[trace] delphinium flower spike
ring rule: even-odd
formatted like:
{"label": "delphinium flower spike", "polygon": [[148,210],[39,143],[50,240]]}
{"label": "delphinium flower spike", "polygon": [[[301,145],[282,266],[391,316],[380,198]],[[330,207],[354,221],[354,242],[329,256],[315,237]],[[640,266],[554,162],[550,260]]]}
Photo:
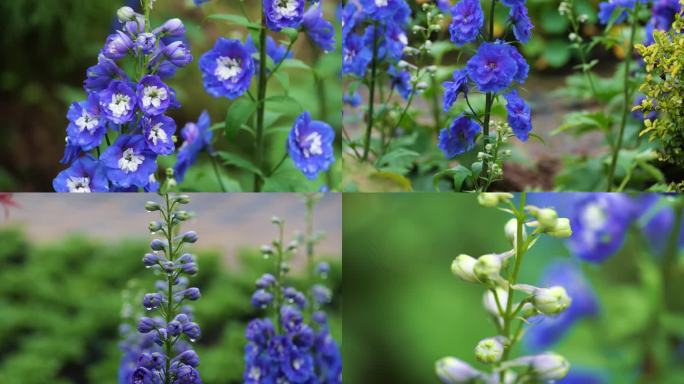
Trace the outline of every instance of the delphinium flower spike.
{"label": "delphinium flower spike", "polygon": [[159,234],[162,238],[154,238],[150,244],[151,252],[143,256],[143,264],[159,276],[154,292],[145,294],[142,301],[143,305],[150,315],[141,317],[137,327],[139,333],[147,337],[151,335],[158,348],[142,352],[137,359],[137,367],[132,376],[132,384],[197,384],[202,383],[198,369],[199,357],[191,346],[200,336],[200,326],[193,321],[191,309],[187,304],[200,298],[199,288],[188,286],[188,276],[193,276],[199,271],[193,254],[184,252],[184,245],[195,243],[198,239],[195,231],[180,232],[181,223],[190,218],[191,214],[181,208],[191,201],[187,195],[172,195],[164,194],[162,204],[151,201],[145,204],[146,211],[159,213],[161,219],[150,222],[149,229],[152,234]]}
{"label": "delphinium flower spike", "polygon": [[339,346],[335,339],[331,335],[326,313],[323,308],[332,301],[333,297],[331,290],[325,283],[330,271],[330,265],[326,262],[316,262],[315,244],[323,238],[323,233],[314,231],[313,215],[315,206],[319,202],[323,195],[319,193],[311,193],[304,196],[306,207],[306,229],[304,240],[306,247],[308,278],[309,283],[308,292],[308,299],[311,304],[308,308],[307,318],[315,332],[315,340],[313,349],[315,370],[316,377],[319,383],[328,384],[337,384],[342,382],[342,358]]}
{"label": "delphinium flower spike", "polygon": [[502,253],[491,253],[476,258],[463,254],[456,257],[451,266],[452,272],[466,282],[480,285],[485,289],[484,306],[494,323],[497,333],[480,341],[473,351],[477,360],[491,367],[489,372],[478,370],[458,358],[446,357],[436,362],[436,372],[441,381],[446,384],[471,383],[529,383],[561,380],[569,371],[569,363],[565,358],[552,352],[545,352],[537,355],[512,358],[511,351],[523,336],[524,327],[530,318],[558,316],[571,306],[572,301],[563,286],[558,285],[539,287],[520,283],[518,279],[524,257],[542,235],[567,239],[572,233],[568,218],[559,218],[555,210],[526,204],[525,192],[520,195],[519,207],[512,203],[513,194],[504,193],[483,193],[478,196],[478,200],[483,207],[499,208],[513,216],[504,227],[504,233],[513,248]]}
{"label": "delphinium flower spike", "polygon": [[[511,154],[509,150],[503,150],[502,146],[513,136],[524,142],[530,137],[532,128],[530,108],[519,94],[517,87],[525,82],[530,68],[515,44],[525,44],[530,39],[533,26],[529,18],[525,1],[499,0],[487,1],[488,7],[485,12],[479,0],[460,0],[451,9],[452,19],[449,28],[452,43],[458,47],[476,43],[476,52],[467,62],[465,66],[454,71],[452,80],[444,83],[443,110],[448,113],[462,93],[468,111],[457,116],[448,127],[440,132],[438,146],[448,159],[474,149],[478,137],[482,136],[482,149],[470,170],[463,169],[475,190],[486,191],[494,181],[502,178],[502,160]],[[508,22],[505,27],[510,29],[513,40],[506,41],[507,31],[501,34],[502,38],[496,38],[494,30],[496,7],[499,2],[508,9]],[[497,101],[504,101],[508,116],[507,123],[492,120],[492,109]],[[478,91],[485,96],[484,111],[475,110],[470,101],[473,91]]]}
{"label": "delphinium flower spike", "polygon": [[248,342],[245,349],[245,361],[244,382],[249,384],[286,382],[297,383],[305,383],[316,382],[316,376],[314,354],[314,344],[316,340],[316,333],[305,321],[304,312],[309,304],[305,294],[286,284],[286,276],[289,269],[289,260],[296,250],[298,245],[296,239],[285,245],[284,232],[285,224],[283,220],[274,216],[271,221],[278,228],[278,238],[268,245],[263,246],[261,250],[265,258],[273,260],[273,271],[262,276],[256,281],[256,290],[252,298],[252,304],[258,310],[265,311],[264,316],[253,319],[247,326],[245,333]]}
{"label": "delphinium flower spike", "polygon": [[[238,123],[235,130],[248,123],[254,135],[254,149],[253,158],[236,160],[237,154],[224,152],[217,153],[228,165],[241,166],[254,174],[254,191],[261,191],[266,179],[272,176],[283,164],[289,156],[304,176],[310,180],[316,179],[320,173],[328,170],[334,161],[333,143],[335,135],[333,128],[326,122],[313,120],[309,111],[303,111],[296,115],[285,146],[286,152],[283,158],[273,166],[266,163],[266,117],[267,105],[275,103],[278,97],[267,97],[268,84],[274,78],[281,80],[288,75],[279,72],[286,68],[286,63],[292,59],[294,45],[302,34],[308,36],[314,46],[326,53],[334,48],[334,26],[323,17],[321,2],[312,2],[307,6],[307,0],[261,0],[261,21],[251,21],[242,4],[241,9],[249,29],[257,32],[253,40],[251,32],[244,41],[233,38],[219,38],[212,49],[204,53],[198,60],[205,89],[210,95],[234,100],[228,109],[228,116],[234,116]],[[286,45],[278,44],[271,34],[280,32],[290,40]],[[298,65],[308,67],[301,61]],[[255,115],[250,124],[251,115]]]}
{"label": "delphinium flower spike", "polygon": [[[108,37],[98,57],[98,64],[88,68],[84,85],[87,96],[85,101],[72,103],[67,114],[68,121],[65,155],[61,162],[71,165],[54,179],[53,188],[59,192],[91,192],[157,190],[159,184],[156,177],[158,156],[171,155],[175,150],[176,121],[164,114],[170,109],[180,107],[174,90],[164,82],[175,74],[176,69],[187,65],[193,60],[185,40],[185,29],[181,20],[174,18],[153,29],[150,21],[150,11],[154,0],[142,0],[144,15],[137,13],[130,7],[122,7],[116,13],[122,27]],[[122,68],[131,68],[129,73]]]}

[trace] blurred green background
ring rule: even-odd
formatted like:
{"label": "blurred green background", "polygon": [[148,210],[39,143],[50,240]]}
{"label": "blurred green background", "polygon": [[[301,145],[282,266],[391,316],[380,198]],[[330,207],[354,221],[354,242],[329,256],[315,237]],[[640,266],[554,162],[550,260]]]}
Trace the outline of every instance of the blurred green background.
{"label": "blurred green background", "polygon": [[[4,53],[0,71],[0,113],[3,117],[0,132],[0,191],[52,191],[52,180],[65,166],[58,162],[63,153],[67,122],[66,113],[70,103],[86,98],[82,86],[86,69],[97,63],[97,54],[114,27],[116,9],[124,5],[136,6],[138,0],[14,0],[0,2],[0,13],[5,17],[0,29],[0,47]],[[176,120],[179,130],[188,122],[195,121],[203,110],[208,110],[214,123],[224,121],[230,100],[210,97],[204,90],[197,61],[202,54],[211,48],[218,36],[246,39],[246,29],[222,21],[206,20],[207,15],[215,13],[239,14],[237,2],[213,0],[197,8],[191,0],[157,0],[151,16],[154,27],[176,16],[184,21],[194,61],[190,65],[179,70],[168,84],[176,90],[182,107],[168,114]],[[308,39],[302,36],[294,47],[294,57],[310,65],[314,73],[297,69],[289,70],[291,87],[288,93],[317,119],[327,121],[337,131],[336,154],[339,159],[341,120],[341,86],[338,79],[341,62],[339,51],[323,54],[312,46]],[[201,154],[199,163],[190,171],[182,188],[191,191],[220,191],[207,156]],[[286,137],[294,119],[290,117],[284,117],[273,125],[273,133],[268,135],[267,159],[274,165],[284,154]],[[216,148],[251,157],[252,139],[245,131],[228,141],[218,129],[215,134]],[[229,167],[224,174],[226,186],[231,191],[240,190],[240,183],[250,184],[252,176],[237,168]],[[338,184],[342,164],[338,161],[322,180],[332,188]],[[279,172],[287,179],[298,178],[300,173],[289,160]],[[324,15],[337,26],[334,2],[325,2]],[[257,15],[260,9],[259,0],[246,0],[248,12]],[[173,166],[174,158],[159,158],[162,166]],[[269,95],[277,95],[281,86],[274,81]],[[277,41],[286,38],[274,35]]]}
{"label": "blurred green background", "polygon": [[[110,236],[103,239],[87,231],[76,232],[47,241],[36,239],[36,232],[29,231],[25,222],[12,221],[26,203],[21,194],[14,196],[20,207],[10,209],[9,218],[0,218],[0,318],[0,384],[55,384],[116,383],[121,356],[119,331],[124,306],[131,308],[136,319],[142,314],[142,294],[153,290],[154,275],[142,266],[141,257],[148,251],[147,220],[127,224],[140,228],[140,235],[133,237]],[[272,260],[264,260],[259,249],[261,243],[251,244],[243,240],[235,255],[201,245],[212,243],[212,236],[221,236],[221,225],[210,234],[198,230],[200,242],[188,249],[198,256],[199,272],[190,282],[201,289],[202,298],[195,303],[195,320],[202,327],[202,336],[198,341],[196,350],[201,360],[200,371],[204,382],[208,384],[241,383],[244,364],[244,328],[247,322],[262,313],[253,309],[250,301],[256,278],[272,270]],[[341,344],[341,314],[342,296],[340,256],[338,252],[321,252],[316,259],[331,262],[331,272],[326,282],[333,292],[333,303],[327,307],[333,336]],[[292,259],[293,270],[288,278],[297,289],[304,289],[305,279],[302,268],[305,257],[302,250]],[[258,209],[252,209],[264,223],[261,231],[272,238],[277,234],[266,215]],[[124,211],[130,206],[107,196],[104,206]],[[246,220],[239,212],[224,211],[224,215],[235,220]],[[107,219],[98,222],[94,220],[84,224],[106,229]],[[291,223],[286,228],[288,236],[296,229]],[[194,196],[189,208],[203,200]],[[321,223],[329,219],[328,214],[321,214]],[[189,222],[183,229],[197,229]],[[291,217],[294,213],[285,211],[282,217]],[[299,216],[305,215],[302,203]],[[55,226],[59,221],[53,216],[52,222]],[[63,205],[69,206],[69,200],[62,200]],[[248,233],[243,238],[253,238]]]}
{"label": "blurred green background", "polygon": [[[461,281],[450,273],[450,263],[460,252],[474,256],[511,249],[503,234],[503,226],[511,216],[499,210],[478,206],[475,195],[420,194],[345,194],[343,198],[343,239],[346,307],[362,309],[345,312],[344,374],[349,383],[438,383],[433,364],[441,357],[454,356],[463,359],[479,369],[487,369],[474,358],[474,347],[481,339],[497,334],[482,305],[483,288]],[[643,260],[638,259],[643,247],[636,246],[641,240],[633,235],[620,252],[601,265],[582,264],[584,273],[596,292],[599,302],[599,316],[581,320],[551,349],[567,357],[574,369],[598,371],[611,383],[634,383],[643,358],[644,335],[649,336],[648,310],[653,303],[652,296],[638,285],[645,269]],[[519,282],[538,285],[543,269],[552,261],[571,257],[562,239],[542,238],[524,259]],[[528,203],[553,206],[568,203],[574,194],[528,194]],[[665,373],[671,383],[683,383],[684,373],[681,369]],[[518,345],[512,356],[519,356],[526,351]],[[684,289],[684,284],[679,280],[675,296]],[[684,317],[673,319],[680,327],[684,324]],[[678,299],[680,315],[684,309],[684,301]]]}

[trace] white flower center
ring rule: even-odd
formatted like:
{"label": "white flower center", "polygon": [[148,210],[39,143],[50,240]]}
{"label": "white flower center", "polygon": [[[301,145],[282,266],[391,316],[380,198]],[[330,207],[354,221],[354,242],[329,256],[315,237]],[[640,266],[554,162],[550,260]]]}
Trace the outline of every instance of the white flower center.
{"label": "white flower center", "polygon": [[249,372],[247,376],[251,379],[257,380],[261,378],[261,371],[259,367],[252,367]]}
{"label": "white flower center", "polygon": [[83,132],[85,130],[92,134],[94,130],[99,124],[99,120],[95,117],[89,114],[87,111],[83,110],[81,117],[78,118],[75,123],[79,129],[79,132]]}
{"label": "white flower center", "polygon": [[242,71],[239,59],[223,56],[216,59],[217,65],[216,69],[214,74],[222,81],[229,80],[232,82],[238,82],[238,77]]}
{"label": "white flower center", "polygon": [[130,103],[130,98],[128,95],[120,94],[114,94],[112,97],[111,103],[109,104],[109,108],[112,113],[115,117],[120,117],[126,115],[131,108]]}
{"label": "white flower center", "polygon": [[161,127],[162,127],[162,123],[159,123],[154,126],[151,129],[149,134],[148,139],[152,141],[155,146],[156,146],[158,141],[165,143],[168,141],[168,137],[166,133]]}
{"label": "white flower center", "polygon": [[144,88],[142,103],[145,108],[151,107],[150,105],[156,108],[159,108],[162,102],[167,99],[168,96],[165,88],[154,86],[148,86]]}
{"label": "white flower center", "polygon": [[304,146],[303,150],[304,156],[308,158],[313,155],[320,155],[323,153],[322,148],[322,136],[317,132],[313,132],[306,137],[303,142]]}
{"label": "white flower center", "polygon": [[298,359],[295,359],[293,362],[293,367],[295,370],[299,370],[302,366],[303,364],[302,360]]}
{"label": "white flower center", "polygon": [[280,14],[285,17],[291,17],[296,16],[297,10],[297,0],[276,0],[276,6]]}
{"label": "white flower center", "polygon": [[67,185],[69,192],[74,193],[90,193],[91,191],[89,184],[89,177],[75,177],[73,176],[68,178]]}
{"label": "white flower center", "polygon": [[388,6],[388,0],[375,0],[375,5],[378,7],[384,7]]}
{"label": "white flower center", "polygon": [[138,166],[142,163],[145,158],[144,156],[135,154],[132,148],[127,148],[123,153],[121,158],[119,159],[118,164],[119,168],[126,173],[133,172],[137,172]]}
{"label": "white flower center", "polygon": [[591,203],[586,206],[583,211],[581,217],[582,222],[587,229],[591,231],[596,231],[602,229],[605,225],[607,218],[605,211],[603,207],[600,203]]}

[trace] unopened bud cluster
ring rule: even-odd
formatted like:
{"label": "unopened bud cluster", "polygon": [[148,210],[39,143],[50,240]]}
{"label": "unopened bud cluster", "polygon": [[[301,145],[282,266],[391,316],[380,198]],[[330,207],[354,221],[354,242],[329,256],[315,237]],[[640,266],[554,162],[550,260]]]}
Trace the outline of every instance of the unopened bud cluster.
{"label": "unopened bud cluster", "polygon": [[438,360],[435,367],[437,375],[444,384],[487,382],[517,382],[525,377],[533,382],[548,382],[562,379],[569,370],[569,362],[560,355],[551,352],[511,359],[509,355],[511,349],[521,339],[524,332],[512,333],[512,322],[518,321],[522,327],[529,318],[551,317],[559,315],[571,305],[572,301],[563,286],[539,287],[516,282],[524,254],[533,247],[539,237],[546,235],[553,237],[569,237],[572,233],[568,219],[559,217],[557,212],[550,208],[542,208],[530,205],[517,208],[513,202],[514,195],[509,193],[483,193],[478,196],[479,205],[489,208],[500,208],[514,215],[504,226],[504,233],[513,249],[499,253],[489,253],[476,258],[465,254],[458,255],[451,264],[451,270],[454,275],[469,283],[482,285],[485,290],[483,305],[486,311],[496,321],[500,334],[482,339],[474,349],[475,358],[482,363],[492,365],[491,373],[478,370],[458,358],[448,357]]}

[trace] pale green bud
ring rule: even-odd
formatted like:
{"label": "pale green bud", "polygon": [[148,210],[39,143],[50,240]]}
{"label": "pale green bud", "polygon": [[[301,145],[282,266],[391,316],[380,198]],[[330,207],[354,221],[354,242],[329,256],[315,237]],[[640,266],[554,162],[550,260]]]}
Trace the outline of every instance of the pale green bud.
{"label": "pale green bud", "polygon": [[566,376],[570,368],[569,362],[562,356],[552,352],[547,352],[533,357],[531,365],[534,377],[543,382],[561,380]]}
{"label": "pale green bud", "polygon": [[479,282],[473,271],[473,268],[477,260],[469,255],[461,254],[454,259],[451,265],[451,270],[453,274],[468,282],[476,283]]}
{"label": "pale green bud", "polygon": [[161,209],[160,205],[157,203],[153,201],[149,201],[145,203],[145,209],[150,212],[157,211]]}
{"label": "pale green bud", "polygon": [[461,360],[453,357],[446,357],[437,361],[435,365],[435,371],[440,380],[445,384],[464,384],[475,383],[482,375],[482,373]]}
{"label": "pale green bud", "polygon": [[543,314],[548,315],[558,315],[570,306],[571,302],[571,298],[567,294],[566,290],[561,286],[556,286],[549,288],[537,288],[533,293],[533,303],[536,309]]}
{"label": "pale green bud", "polygon": [[545,231],[554,229],[556,225],[558,220],[558,216],[555,210],[548,208],[545,208],[537,210],[536,215],[538,221],[541,229]]}
{"label": "pale green bud", "polygon": [[473,267],[473,271],[478,280],[484,282],[488,282],[493,281],[498,279],[500,271],[502,267],[502,260],[498,255],[494,254],[487,254],[479,257]]}
{"label": "pale green bud", "polygon": [[126,6],[119,8],[117,11],[117,17],[119,21],[123,23],[128,21],[132,21],[135,20],[136,13],[131,7]]}
{"label": "pale green bud", "polygon": [[495,207],[499,204],[507,201],[513,198],[513,194],[509,193],[504,193],[488,192],[486,193],[480,193],[478,196],[478,201],[480,205],[487,207]]}
{"label": "pale green bud", "polygon": [[569,219],[567,218],[558,218],[554,227],[554,228],[548,231],[547,234],[554,237],[563,238],[567,238],[572,235],[572,231]]}
{"label": "pale green bud", "polygon": [[492,337],[481,340],[477,345],[475,349],[475,355],[478,360],[483,363],[489,364],[499,362],[503,356],[504,350],[504,346],[502,342],[497,338]]}
{"label": "pale green bud", "polygon": [[[504,230],[506,238],[509,240],[514,247],[517,247],[517,240],[516,242],[517,234],[517,219],[513,218],[508,221],[505,225]],[[523,225],[522,230],[523,240],[527,239],[526,227]]]}

